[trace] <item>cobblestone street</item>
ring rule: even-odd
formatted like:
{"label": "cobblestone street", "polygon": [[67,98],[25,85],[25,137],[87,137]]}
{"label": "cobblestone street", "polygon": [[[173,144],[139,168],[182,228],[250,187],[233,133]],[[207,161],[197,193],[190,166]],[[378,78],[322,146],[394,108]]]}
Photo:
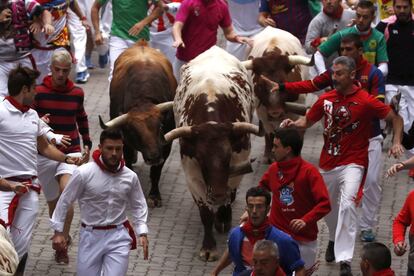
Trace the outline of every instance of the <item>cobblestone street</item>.
{"label": "cobblestone street", "polygon": [[[163,201],[163,207],[149,210],[149,225],[150,257],[148,261],[143,260],[141,248],[136,251],[131,251],[128,275],[208,275],[216,263],[206,263],[199,260],[198,255],[202,240],[203,230],[198,211],[187,188],[181,166],[178,143],[174,142],[173,150],[163,170],[160,183],[160,188]],[[65,266],[55,264],[51,242],[52,232],[49,227],[47,206],[43,195],[40,195],[40,210],[32,242],[26,274],[35,276],[46,275],[56,276],[63,275],[75,275],[76,269],[76,259],[79,235],[79,214],[76,204],[76,211],[72,226],[71,234],[74,242],[70,250],[70,264]],[[408,178],[407,173],[403,172],[397,177],[389,179],[381,177],[383,186],[383,198],[379,216],[379,225],[376,230],[377,240],[383,242],[392,249],[392,220],[400,209],[408,193],[413,188],[412,183]],[[88,83],[82,86],[85,90],[86,98],[85,106],[89,117],[90,130],[95,149],[97,147],[100,130],[98,122],[98,115],[102,114],[104,119],[108,119],[109,106],[107,70],[99,69],[90,70],[91,77]],[[244,177],[235,202],[233,206],[233,225],[237,225],[239,218],[245,206],[244,195],[247,188],[256,185],[268,166],[262,163],[262,155],[264,148],[264,139],[252,136],[252,147],[251,158],[257,158],[253,165],[254,172]],[[317,164],[322,143],[321,125],[317,124],[307,132],[302,156],[313,163]],[[324,254],[328,239],[326,224],[321,220],[320,225],[318,258],[321,264],[315,275],[338,275],[339,265],[335,264],[327,264],[324,260]],[[141,162],[143,158],[139,157],[139,162],[134,166],[145,192],[149,191],[149,167]],[[405,275],[407,263],[407,253],[402,257],[396,257],[394,253],[392,267],[398,275]],[[362,243],[358,238],[352,266],[355,275],[359,275],[359,256]],[[226,234],[216,234],[220,255],[226,245]],[[387,139],[384,144],[384,170],[396,160],[387,158],[385,152],[391,142]],[[222,275],[231,275],[231,267],[224,271]]]}

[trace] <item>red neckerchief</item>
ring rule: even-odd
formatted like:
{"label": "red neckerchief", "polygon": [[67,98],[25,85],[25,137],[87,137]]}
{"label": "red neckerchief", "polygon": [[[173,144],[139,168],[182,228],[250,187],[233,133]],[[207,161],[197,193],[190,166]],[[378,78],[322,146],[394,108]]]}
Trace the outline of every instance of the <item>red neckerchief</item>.
{"label": "red neckerchief", "polygon": [[30,108],[30,106],[25,105],[21,104],[16,100],[12,97],[10,96],[6,96],[5,99],[9,101],[14,107],[23,113],[27,112]]}
{"label": "red neckerchief", "polygon": [[123,159],[121,159],[120,164],[116,170],[112,170],[107,167],[101,160],[100,157],[101,157],[101,153],[99,149],[98,149],[94,151],[92,155],[93,159],[98,166],[104,171],[107,171],[112,173],[116,173],[118,172],[124,167],[125,163]]}
{"label": "red neckerchief", "polygon": [[52,76],[49,75],[45,77],[43,81],[44,86],[45,86],[51,90],[58,92],[64,93],[68,92],[74,87],[74,83],[71,80],[67,79],[65,87],[54,87],[52,83]]}
{"label": "red neckerchief", "polygon": [[[286,275],[283,270],[282,270],[280,266],[279,266],[276,272],[275,271],[275,276],[286,276]],[[256,274],[254,270],[253,270],[251,274],[251,276],[256,276]]]}
{"label": "red neckerchief", "polygon": [[395,275],[394,271],[390,268],[386,268],[388,269],[382,269],[384,270],[377,271],[372,274],[372,276],[393,276]]}
{"label": "red neckerchief", "polygon": [[287,161],[286,161],[277,162],[278,167],[279,171],[277,177],[282,186],[285,185],[289,185],[296,177],[302,164],[302,158],[300,157],[295,157]]}
{"label": "red neckerchief", "polygon": [[266,229],[270,226],[270,224],[267,216],[265,220],[259,227],[257,227],[253,226],[250,219],[245,223],[241,226],[241,228],[252,245],[254,245],[256,242],[265,238],[265,233]]}
{"label": "red neckerchief", "polygon": [[342,6],[338,6],[340,7],[335,11],[332,13],[328,13],[325,9],[324,7],[323,12],[329,17],[335,19],[339,19],[337,20],[341,19],[343,11],[343,10]]}

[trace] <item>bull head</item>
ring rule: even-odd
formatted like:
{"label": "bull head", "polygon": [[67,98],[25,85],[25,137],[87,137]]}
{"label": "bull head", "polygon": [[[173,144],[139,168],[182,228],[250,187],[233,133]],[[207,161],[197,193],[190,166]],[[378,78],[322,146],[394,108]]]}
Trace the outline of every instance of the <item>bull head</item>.
{"label": "bull head", "polygon": [[[100,115],[99,116],[98,115],[101,128],[104,129],[111,127],[119,127],[123,125],[126,121],[128,116],[127,112],[126,114],[123,114],[113,119],[106,123],[105,124]],[[170,110],[173,106],[173,101],[168,101],[170,102],[164,102],[156,105],[156,109],[157,107],[161,113],[165,111]]]}

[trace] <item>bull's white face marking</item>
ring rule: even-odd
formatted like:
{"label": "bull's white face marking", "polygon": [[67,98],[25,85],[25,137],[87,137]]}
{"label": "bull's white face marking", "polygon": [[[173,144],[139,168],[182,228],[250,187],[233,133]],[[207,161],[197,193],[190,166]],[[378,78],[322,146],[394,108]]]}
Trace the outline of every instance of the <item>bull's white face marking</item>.
{"label": "bull's white face marking", "polygon": [[[240,61],[219,47],[214,46],[187,64],[187,65],[182,71],[182,78],[177,90],[174,102],[174,110],[177,126],[191,125],[186,115],[185,108],[192,105],[197,98],[202,95],[207,95],[207,100],[206,111],[211,112],[215,111],[207,104],[217,102],[217,95],[224,95],[239,102],[242,107],[241,114],[245,122],[250,122],[253,109],[253,94],[251,86],[249,82],[246,69],[241,65]],[[239,86],[241,84],[229,78],[238,76],[245,80],[245,85]]]}

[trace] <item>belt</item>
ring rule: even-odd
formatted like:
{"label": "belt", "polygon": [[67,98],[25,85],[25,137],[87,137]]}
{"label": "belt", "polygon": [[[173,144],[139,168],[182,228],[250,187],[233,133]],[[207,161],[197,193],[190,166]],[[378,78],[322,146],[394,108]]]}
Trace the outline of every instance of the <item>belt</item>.
{"label": "belt", "polygon": [[[118,225],[108,225],[104,226],[92,226],[90,227],[94,230],[107,230],[114,229],[118,227]],[[83,223],[81,223],[81,226],[85,228],[89,226]]]}
{"label": "belt", "polygon": [[[131,248],[131,250],[136,249],[137,244],[136,237],[135,233],[131,225],[127,219],[126,221],[121,224],[126,228],[127,228],[129,234],[132,239]],[[85,228],[87,227],[91,227],[94,230],[108,230],[118,228],[119,225],[115,225],[97,226],[89,226],[84,223],[81,223],[81,226]]]}

